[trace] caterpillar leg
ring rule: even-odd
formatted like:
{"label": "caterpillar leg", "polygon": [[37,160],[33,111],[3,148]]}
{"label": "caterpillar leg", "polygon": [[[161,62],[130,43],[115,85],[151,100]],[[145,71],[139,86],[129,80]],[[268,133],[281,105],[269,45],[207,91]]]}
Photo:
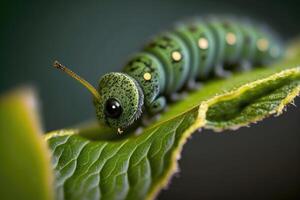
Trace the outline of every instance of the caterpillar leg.
{"label": "caterpillar leg", "polygon": [[139,135],[143,132],[144,128],[144,125],[139,127],[134,131],[134,135],[138,136]]}
{"label": "caterpillar leg", "polygon": [[166,106],[166,98],[164,97],[160,97],[158,98],[151,103],[148,109],[151,114],[155,114],[162,111]]}
{"label": "caterpillar leg", "polygon": [[185,91],[180,92],[182,93],[172,93],[168,98],[169,101],[172,102],[176,102],[182,100],[187,96],[187,92]]}
{"label": "caterpillar leg", "polygon": [[161,116],[162,115],[158,113],[158,114],[153,115],[149,114],[145,114],[142,119],[141,127],[138,128],[143,128],[148,126],[152,123],[159,120]]}
{"label": "caterpillar leg", "polygon": [[252,69],[252,65],[250,61],[243,60],[245,61],[242,61],[239,65],[237,69],[237,71],[242,72],[250,71]]}
{"label": "caterpillar leg", "polygon": [[167,105],[166,102],[166,98],[161,96],[161,97],[158,98],[151,103],[148,108],[148,113],[145,113],[143,117],[142,118],[141,123],[141,127],[139,127],[136,131],[136,133],[137,135],[141,133],[144,128],[145,127],[146,127],[150,124],[156,121],[160,118],[161,115],[158,113],[165,109]]}
{"label": "caterpillar leg", "polygon": [[186,89],[189,91],[193,91],[197,90],[203,86],[203,83],[195,81],[196,80],[190,80],[187,82]]}
{"label": "caterpillar leg", "polygon": [[214,70],[215,75],[219,78],[227,78],[231,76],[233,74],[229,71],[224,69],[224,68],[223,64],[217,64]]}

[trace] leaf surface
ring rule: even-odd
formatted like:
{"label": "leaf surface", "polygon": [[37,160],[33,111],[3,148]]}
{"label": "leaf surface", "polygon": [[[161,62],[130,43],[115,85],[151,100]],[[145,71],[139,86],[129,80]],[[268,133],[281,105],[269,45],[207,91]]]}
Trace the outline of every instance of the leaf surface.
{"label": "leaf surface", "polygon": [[56,131],[49,133],[46,137],[53,154],[53,167],[56,173],[56,194],[58,199],[153,199],[161,189],[167,185],[170,178],[177,170],[177,161],[180,156],[181,149],[189,136],[201,128],[209,128],[218,131],[226,129],[235,129],[263,119],[269,116],[281,114],[287,104],[291,103],[300,91],[300,65],[300,44],[289,47],[287,55],[283,60],[271,66],[258,68],[246,73],[235,75],[227,80],[215,80],[205,83],[204,87],[188,95],[186,99],[170,106],[167,112],[163,113],[160,119],[147,127],[138,135],[120,136],[105,127],[91,126],[86,128]]}

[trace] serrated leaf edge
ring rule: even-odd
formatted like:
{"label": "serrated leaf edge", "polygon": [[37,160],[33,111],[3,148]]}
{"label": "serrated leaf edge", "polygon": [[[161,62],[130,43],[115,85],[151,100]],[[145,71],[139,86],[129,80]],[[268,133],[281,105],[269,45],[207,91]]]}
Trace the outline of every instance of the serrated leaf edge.
{"label": "serrated leaf edge", "polygon": [[[212,127],[206,126],[206,114],[209,107],[220,101],[233,99],[238,96],[245,92],[258,86],[259,85],[276,79],[282,77],[282,78],[300,74],[300,67],[296,67],[282,71],[283,72],[276,73],[266,78],[260,79],[256,81],[246,84],[225,94],[218,95],[214,97],[209,100],[201,102],[198,106],[198,114],[197,118],[193,124],[183,133],[181,138],[179,142],[178,148],[174,150],[171,157],[172,163],[167,172],[162,178],[160,182],[150,190],[146,198],[148,200],[155,199],[161,189],[166,187],[175,172],[178,171],[178,164],[177,160],[179,160],[181,151],[188,138],[197,130],[203,127],[207,129],[212,129],[218,132],[223,130]],[[278,115],[282,113],[286,105],[292,102],[294,98],[300,94],[300,86],[298,86],[286,97],[274,111],[269,113],[271,115],[276,114]],[[239,128],[254,122],[260,121],[268,116],[261,116],[238,126],[232,127],[233,131]],[[172,118],[160,123],[161,124],[187,112],[185,112]],[[193,108],[188,111],[193,109]]]}
{"label": "serrated leaf edge", "polygon": [[[216,131],[220,131],[223,129],[206,126],[207,123],[206,118],[206,114],[210,106],[211,106],[220,101],[228,100],[233,99],[237,97],[245,92],[254,88],[261,84],[280,78],[285,78],[296,75],[300,75],[300,67],[294,67],[274,74],[265,78],[254,81],[228,91],[224,94],[217,95],[208,100],[200,102],[198,105],[186,111],[173,116],[173,117],[158,123],[152,128],[159,126],[166,122],[182,115],[197,108],[198,112],[197,117],[195,121],[182,135],[177,148],[173,152],[171,156],[172,163],[166,171],[166,172],[161,179],[155,186],[151,188],[146,197],[147,200],[154,199],[158,194],[161,189],[166,187],[175,172],[178,171],[178,164],[177,162],[180,158],[180,153],[184,145],[189,137],[197,130],[203,127],[207,129],[212,129]],[[283,111],[286,105],[292,102],[295,97],[299,95],[300,91],[300,86],[298,86],[284,99],[276,109],[272,111],[266,116],[261,116],[249,121],[231,128],[236,129],[257,121],[260,121],[268,116],[273,114],[280,115]],[[79,133],[79,129],[67,129],[65,130],[55,131],[48,133],[45,137],[45,141],[53,137],[77,134]]]}

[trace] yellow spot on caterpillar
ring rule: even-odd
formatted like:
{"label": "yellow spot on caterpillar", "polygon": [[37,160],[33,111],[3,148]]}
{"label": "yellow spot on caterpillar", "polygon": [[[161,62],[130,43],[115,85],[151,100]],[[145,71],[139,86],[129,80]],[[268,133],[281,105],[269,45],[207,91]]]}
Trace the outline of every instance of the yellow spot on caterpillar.
{"label": "yellow spot on caterpillar", "polygon": [[269,41],[267,39],[263,38],[262,38],[258,40],[256,44],[256,45],[258,49],[258,50],[262,51],[266,51],[269,47]]}
{"label": "yellow spot on caterpillar", "polygon": [[172,53],[172,59],[175,61],[180,61],[182,58],[182,56],[180,52],[176,51],[175,51],[173,52]]}
{"label": "yellow spot on caterpillar", "polygon": [[226,34],[226,42],[230,45],[234,45],[236,42],[236,35],[234,33],[230,32]]}
{"label": "yellow spot on caterpillar", "polygon": [[151,80],[152,77],[150,73],[146,72],[146,74],[145,72],[143,76],[144,80],[148,81]]}
{"label": "yellow spot on caterpillar", "polygon": [[209,44],[207,39],[202,37],[203,38],[199,38],[198,43],[198,45],[200,49],[204,49],[204,50],[208,48]]}

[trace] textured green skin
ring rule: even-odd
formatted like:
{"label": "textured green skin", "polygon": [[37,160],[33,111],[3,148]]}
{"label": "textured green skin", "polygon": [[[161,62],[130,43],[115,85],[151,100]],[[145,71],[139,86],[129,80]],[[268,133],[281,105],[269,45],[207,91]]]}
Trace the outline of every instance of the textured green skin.
{"label": "textured green skin", "polygon": [[[101,98],[99,102],[95,101],[96,110],[99,121],[107,124],[111,127],[124,129],[133,123],[141,114],[143,108],[148,112],[154,114],[164,109],[166,105],[166,97],[178,92],[190,82],[201,79],[206,79],[217,73],[217,69],[224,69],[223,65],[232,64],[242,65],[247,63],[252,65],[265,64],[271,62],[280,57],[282,53],[282,49],[281,45],[272,34],[248,22],[242,22],[238,20],[230,18],[217,18],[213,17],[202,20],[194,19],[186,23],[180,23],[168,32],[164,32],[156,37],[153,38],[151,42],[144,47],[141,53],[135,55],[124,68],[124,73],[110,73],[101,78],[99,86],[99,91]],[[109,98],[114,98],[120,101],[123,111],[122,115],[117,119],[111,119],[105,118],[104,109],[105,102]],[[257,41],[262,38],[269,40],[269,48],[265,51],[260,51],[257,47]],[[199,49],[198,44],[199,38],[205,38],[209,45],[207,49]],[[230,32],[236,36],[236,42],[232,44],[227,43],[226,36]],[[171,57],[174,51],[181,53],[181,59],[176,61]],[[276,58],[271,56],[271,49],[276,47],[279,53]],[[151,80],[144,80],[144,73],[151,73]]]}
{"label": "textured green skin", "polygon": [[[130,125],[140,116],[142,108],[143,102],[143,93],[140,88],[138,84],[134,79],[127,75],[122,73],[110,73],[103,76],[100,81],[99,86],[99,92],[101,96],[101,101],[93,100],[96,108],[96,113],[98,118],[100,122],[103,122],[110,126],[110,127],[125,128]],[[114,98],[118,100],[122,106],[123,111],[120,117],[116,119],[109,118],[105,116],[104,112],[105,102],[110,98]]]}
{"label": "textured green skin", "polygon": [[[166,33],[154,38],[152,42],[145,47],[145,51],[151,53],[161,59],[163,67],[164,67],[168,75],[166,77],[167,81],[166,90],[166,94],[171,94],[181,88],[187,79],[188,74],[189,70],[189,57],[187,48],[184,43],[179,37],[172,33]],[[182,59],[179,61],[174,61],[171,56],[173,51],[179,51],[182,55]]]}
{"label": "textured green skin", "polygon": [[256,43],[258,38],[256,33],[253,27],[248,23],[243,23],[245,24],[239,24],[239,26],[241,30],[244,37],[244,44],[246,44],[242,46],[241,58],[247,61],[253,61],[255,55],[256,49]]}
{"label": "textured green skin", "polygon": [[225,52],[226,42],[225,38],[226,36],[226,32],[221,21],[215,18],[211,19],[209,19],[207,24],[212,31],[214,36],[215,44],[216,44],[214,52],[215,56],[214,59],[214,63],[215,67],[222,64],[225,60]]}
{"label": "textured green skin", "polygon": [[226,32],[229,32],[234,33],[235,37],[236,35],[236,44],[234,45],[230,45],[227,43],[225,43],[225,56],[224,60],[229,63],[229,64],[238,62],[239,58],[241,58],[242,48],[244,43],[244,39],[242,30],[239,27],[237,23],[234,22],[236,21],[230,20],[226,20],[223,22],[223,26]]}
{"label": "textured green skin", "polygon": [[[150,54],[145,53],[141,53],[136,55],[135,54],[134,59],[133,59],[126,65],[123,71],[127,74],[134,78],[140,85],[142,88],[144,92],[144,96],[145,104],[146,106],[150,106],[150,105],[163,90],[165,86],[165,73],[163,69],[161,64],[158,59]],[[152,78],[151,80],[145,80],[143,77],[144,73],[148,73],[147,72],[151,74]]]}
{"label": "textured green skin", "polygon": [[[181,24],[176,27],[175,30],[180,37],[186,42],[190,50],[191,63],[191,67],[192,73],[189,80],[197,79],[198,77],[203,78],[207,77],[213,66],[215,52],[216,46],[215,48],[216,43],[214,39],[212,31],[205,22],[201,21],[196,21],[194,20],[187,24],[185,23]],[[197,44],[200,37],[206,38],[210,44],[210,48],[204,50],[199,48]]]}
{"label": "textured green skin", "polygon": [[260,51],[256,49],[255,54],[255,63],[262,64],[268,64],[273,61],[273,58],[271,56],[271,52],[270,52],[272,48],[276,48],[280,51],[279,55],[282,54],[282,49],[279,43],[277,43],[275,38],[271,35],[266,32],[257,32],[258,36],[258,38],[265,37],[263,38],[268,38],[270,43],[270,48],[265,52]]}
{"label": "textured green skin", "polygon": [[189,52],[190,62],[189,70],[187,79],[190,80],[194,80],[197,76],[198,71],[199,67],[199,60],[197,56],[195,55],[199,54],[199,53],[196,41],[195,43],[194,40],[194,39],[190,31],[189,32],[189,28],[184,22],[183,24],[179,24],[177,28],[174,30],[176,34],[180,37],[187,46],[188,52]]}

